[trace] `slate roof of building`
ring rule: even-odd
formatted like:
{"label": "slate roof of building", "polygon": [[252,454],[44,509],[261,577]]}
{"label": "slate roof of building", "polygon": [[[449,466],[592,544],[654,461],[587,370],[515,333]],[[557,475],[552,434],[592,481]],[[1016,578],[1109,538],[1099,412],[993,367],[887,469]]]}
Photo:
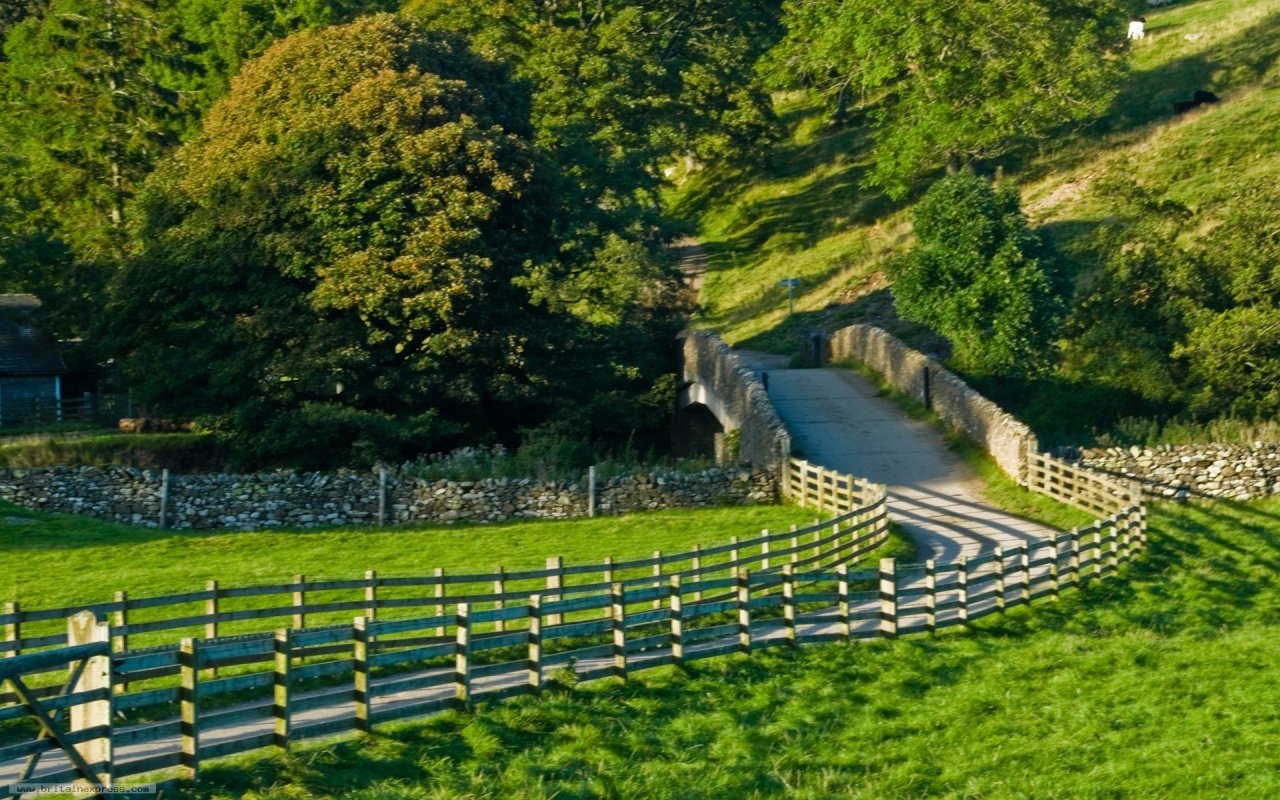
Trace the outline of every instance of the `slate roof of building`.
{"label": "slate roof of building", "polygon": [[66,366],[57,343],[51,339],[42,335],[28,320],[30,312],[41,305],[39,299],[30,294],[0,294],[0,376],[48,375],[66,372]]}

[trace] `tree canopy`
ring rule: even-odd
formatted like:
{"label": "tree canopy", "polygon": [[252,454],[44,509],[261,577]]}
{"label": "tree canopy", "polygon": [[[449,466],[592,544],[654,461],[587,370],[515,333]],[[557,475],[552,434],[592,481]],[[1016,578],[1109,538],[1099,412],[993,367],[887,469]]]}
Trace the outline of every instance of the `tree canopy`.
{"label": "tree canopy", "polygon": [[1019,0],[956,2],[909,0],[887,3],[874,0],[788,0],[783,4],[787,36],[770,56],[778,80],[817,87],[839,114],[851,103],[867,109],[876,126],[875,166],[869,180],[896,198],[904,195],[915,178],[940,165],[956,166],[1001,155],[1013,145],[1067,125],[1100,116],[1115,95],[1124,63],[1108,52],[1123,40],[1121,8],[1111,0]]}
{"label": "tree canopy", "polygon": [[[530,140],[529,97],[498,65],[413,23],[384,15],[289,37],[241,69],[228,94],[209,111],[202,132],[154,172],[137,200],[137,253],[114,283],[111,313],[115,346],[138,399],[168,413],[199,415],[266,455],[293,457],[326,449],[346,456],[351,445],[384,455],[420,451],[460,431],[510,428],[543,420],[566,390],[589,398],[599,386],[589,374],[623,372],[643,390],[655,377],[624,351],[605,361],[613,318],[594,326],[562,304],[534,302],[533,286],[556,298],[555,284],[590,266],[561,261],[562,235],[572,226],[555,171]],[[591,358],[590,368],[573,374],[574,359]]]}
{"label": "tree canopy", "polygon": [[1065,305],[1055,257],[1039,236],[1030,230],[1020,210],[1017,187],[994,188],[982,178],[958,174],[936,182],[914,213],[916,244],[910,252],[890,262],[893,298],[902,317],[932,326],[951,340],[958,365],[974,375],[1021,377],[1045,371]]}

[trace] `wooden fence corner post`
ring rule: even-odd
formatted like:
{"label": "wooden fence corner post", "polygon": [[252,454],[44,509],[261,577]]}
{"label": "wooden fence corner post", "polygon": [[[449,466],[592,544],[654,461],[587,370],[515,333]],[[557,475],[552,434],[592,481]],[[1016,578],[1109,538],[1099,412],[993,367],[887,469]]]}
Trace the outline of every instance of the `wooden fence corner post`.
{"label": "wooden fence corner post", "polygon": [[683,603],[681,581],[680,574],[670,576],[669,594],[670,643],[672,662],[676,667],[684,666],[683,621]]}
{"label": "wooden fence corner post", "polygon": [[364,733],[371,733],[371,702],[370,691],[369,650],[368,617],[356,617],[353,622],[353,673],[355,709],[355,729]]}
{"label": "wooden fence corner post", "polygon": [[898,618],[896,559],[880,559],[879,575],[880,617],[880,633],[885,638],[897,638]]}
{"label": "wooden fence corner post", "polygon": [[526,664],[528,686],[533,694],[540,694],[543,688],[542,675],[542,624],[541,595],[536,594],[529,596],[527,608],[528,616],[528,637],[527,642],[528,652]]}
{"label": "wooden fence corner post", "polygon": [[276,631],[274,639],[274,669],[272,714],[274,721],[273,745],[285,752],[289,752],[292,734],[290,700],[291,688],[291,669],[293,653],[292,631],[288,629],[281,629]]}
{"label": "wooden fence corner post", "polygon": [[625,602],[625,591],[622,583],[616,582],[611,585],[610,596],[610,601],[612,621],[614,676],[626,681],[627,677],[626,607]]}
{"label": "wooden fence corner post", "polygon": [[794,569],[793,564],[787,563],[782,566],[783,590],[783,603],[785,635],[788,644],[793,647],[797,645],[796,630],[796,615]]}
{"label": "wooden fence corner post", "polygon": [[745,654],[750,654],[752,645],[750,601],[750,569],[740,569],[736,575],[737,587],[737,599],[739,651]]}
{"label": "wooden fence corner post", "polygon": [[841,564],[836,567],[838,581],[837,592],[838,603],[837,618],[840,635],[848,642],[851,638],[848,568],[846,564]]}
{"label": "wooden fence corner post", "polygon": [[70,733],[98,728],[103,732],[97,737],[74,745],[74,749],[96,776],[100,786],[109,787],[113,784],[113,724],[114,702],[111,674],[111,638],[110,625],[104,621],[100,623],[92,612],[82,611],[67,619],[67,641],[69,646],[89,644],[103,644],[103,654],[86,658],[84,667],[70,693],[105,691],[105,698],[71,706],[68,711]]}
{"label": "wooden fence corner post", "polygon": [[185,638],[181,640],[179,652],[180,684],[179,693],[180,715],[181,755],[180,765],[187,776],[193,779],[198,778],[200,757],[199,716],[200,697],[199,686],[199,649],[197,640],[193,638]]}
{"label": "wooden fence corner post", "polygon": [[455,642],[455,695],[458,707],[468,711],[472,710],[471,687],[471,639],[469,603],[457,603],[455,618],[456,635]]}
{"label": "wooden fence corner post", "polygon": [[968,557],[963,555],[958,559],[957,566],[956,588],[957,594],[957,620],[960,625],[967,625],[968,619]]}

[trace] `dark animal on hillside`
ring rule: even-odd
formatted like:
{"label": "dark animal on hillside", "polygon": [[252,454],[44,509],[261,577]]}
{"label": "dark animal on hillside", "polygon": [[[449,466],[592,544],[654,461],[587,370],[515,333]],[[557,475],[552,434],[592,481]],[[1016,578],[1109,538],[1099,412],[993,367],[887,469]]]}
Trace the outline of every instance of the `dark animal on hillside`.
{"label": "dark animal on hillside", "polygon": [[1194,94],[1192,100],[1175,102],[1173,106],[1173,112],[1175,116],[1185,113],[1202,105],[1220,102],[1220,98],[1215,94],[1211,92],[1203,90],[1197,90]]}

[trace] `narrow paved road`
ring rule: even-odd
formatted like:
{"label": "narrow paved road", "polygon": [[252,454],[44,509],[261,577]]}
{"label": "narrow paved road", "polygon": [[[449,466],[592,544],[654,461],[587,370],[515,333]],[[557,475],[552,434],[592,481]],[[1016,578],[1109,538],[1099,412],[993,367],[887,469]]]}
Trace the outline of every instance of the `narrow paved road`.
{"label": "narrow paved road", "polygon": [[769,395],[792,436],[793,448],[815,464],[889,485],[891,518],[903,525],[921,547],[923,556],[949,560],[962,555],[972,556],[998,546],[1011,547],[1025,541],[1048,539],[1055,531],[991,507],[981,499],[976,475],[945,446],[932,424],[912,420],[888,399],[877,397],[876,389],[858,373],[837,369],[778,369],[779,361],[765,359],[762,354],[747,354],[747,363],[758,370],[767,368]]}

